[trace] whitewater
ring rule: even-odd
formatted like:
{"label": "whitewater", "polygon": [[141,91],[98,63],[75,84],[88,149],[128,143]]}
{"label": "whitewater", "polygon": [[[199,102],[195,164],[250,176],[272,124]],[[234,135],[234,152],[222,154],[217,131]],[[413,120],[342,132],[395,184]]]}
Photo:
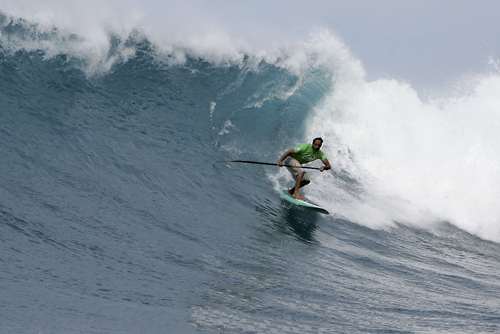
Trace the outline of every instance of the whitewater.
{"label": "whitewater", "polygon": [[[295,41],[283,39],[281,45],[239,38],[207,21],[201,32],[187,26],[171,12],[162,32],[147,24],[139,11],[113,13],[106,5],[94,14],[94,8],[48,10],[6,2],[0,12],[0,333],[494,333],[500,330],[500,208],[497,204],[500,156],[500,75],[494,61],[490,72],[466,76],[451,89],[425,96],[406,81],[394,78],[369,79],[361,59],[356,58],[339,36],[329,29],[315,29]],[[278,192],[293,183],[286,171],[272,167],[226,164],[219,161],[239,159],[275,162],[284,150],[319,136],[324,137],[324,149],[333,167],[329,172],[311,172],[312,184],[305,188],[305,194],[333,214],[319,215],[284,206]],[[197,17],[189,6],[179,8]]]}

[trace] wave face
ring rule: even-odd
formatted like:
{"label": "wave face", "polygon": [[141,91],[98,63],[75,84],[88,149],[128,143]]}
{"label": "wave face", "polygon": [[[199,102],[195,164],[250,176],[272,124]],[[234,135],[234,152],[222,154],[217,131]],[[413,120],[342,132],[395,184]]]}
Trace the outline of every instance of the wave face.
{"label": "wave face", "polygon": [[[322,33],[281,57],[259,57],[249,54],[223,61],[178,48],[167,54],[137,31],[124,39],[111,35],[109,49],[95,58],[78,36],[43,30],[24,21],[0,16],[0,157],[0,232],[1,332],[98,333],[332,333],[494,332],[499,330],[500,248],[495,228],[489,222],[468,227],[454,217],[454,202],[419,202],[422,192],[402,183],[408,164],[397,164],[390,187],[381,187],[387,153],[377,139],[390,141],[381,124],[403,121],[394,115],[370,116],[369,109],[385,110],[379,92],[395,92],[418,105],[410,87],[393,81],[366,82],[360,64],[351,58],[343,45],[329,33]],[[332,174],[315,175],[306,193],[336,213],[328,217],[285,207],[276,190],[290,184],[285,174],[268,167],[216,163],[233,158],[275,161],[282,150],[317,134],[325,136],[325,148],[335,167]],[[414,151],[413,137],[402,142]],[[415,152],[417,158],[425,159],[425,152]]]}

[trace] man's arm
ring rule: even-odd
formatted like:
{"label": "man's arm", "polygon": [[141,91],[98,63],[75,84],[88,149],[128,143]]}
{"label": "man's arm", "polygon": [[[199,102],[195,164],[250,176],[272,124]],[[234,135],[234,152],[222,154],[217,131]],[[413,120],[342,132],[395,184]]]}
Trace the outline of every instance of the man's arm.
{"label": "man's arm", "polygon": [[293,149],[289,149],[283,154],[277,162],[277,163],[280,167],[283,166],[283,161],[290,156],[295,153],[295,150]]}
{"label": "man's arm", "polygon": [[322,160],[323,164],[325,165],[321,167],[320,170],[322,173],[324,170],[328,170],[332,168],[331,167],[330,163],[328,159],[324,159],[326,160]]}

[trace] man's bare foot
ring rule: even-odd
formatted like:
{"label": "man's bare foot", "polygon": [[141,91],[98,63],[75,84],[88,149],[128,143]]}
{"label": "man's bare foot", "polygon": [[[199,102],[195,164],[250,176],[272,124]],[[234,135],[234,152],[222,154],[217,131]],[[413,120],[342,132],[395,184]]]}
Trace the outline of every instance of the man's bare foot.
{"label": "man's bare foot", "polygon": [[304,196],[301,194],[297,192],[298,193],[293,194],[292,196],[296,199],[300,200],[304,200]]}

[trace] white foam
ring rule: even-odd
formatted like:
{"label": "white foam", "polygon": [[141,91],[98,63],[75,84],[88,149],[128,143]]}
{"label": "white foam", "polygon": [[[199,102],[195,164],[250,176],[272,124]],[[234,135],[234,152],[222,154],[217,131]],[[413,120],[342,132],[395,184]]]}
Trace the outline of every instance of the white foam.
{"label": "white foam", "polygon": [[131,33],[140,21],[140,13],[130,8],[126,10],[120,10],[121,6],[117,6],[118,2],[114,1],[103,3],[91,2],[66,2],[51,0],[42,2],[28,1],[13,1],[7,0],[2,3],[0,10],[11,17],[12,21],[32,26],[36,32],[58,32],[47,37],[35,33],[29,38],[11,36],[2,39],[3,46],[15,51],[20,49],[31,50],[43,50],[47,58],[62,54],[73,56],[84,60],[86,65],[85,69],[89,74],[107,72],[115,62],[125,60],[134,55],[133,49],[120,45],[112,56],[108,55],[111,47],[110,36],[114,35],[125,40]]}
{"label": "white foam", "polygon": [[327,138],[326,145],[335,166],[337,160],[346,160],[345,156],[336,154],[338,149],[348,147],[354,156],[354,162],[342,166],[362,181],[363,191],[354,196],[336,184],[336,179],[332,178],[323,183],[318,199],[324,205],[369,226],[381,226],[397,221],[424,226],[437,221],[447,221],[469,232],[490,240],[500,241],[500,207],[497,203],[500,193],[500,188],[496,186],[500,179],[500,89],[500,74],[494,73],[477,77],[464,83],[459,95],[423,100],[411,86],[406,83],[394,80],[367,81],[360,78],[344,78],[335,82],[332,92],[314,112],[314,116],[307,131],[310,138],[321,135]]}
{"label": "white foam", "polygon": [[[11,37],[1,41],[13,49],[42,50],[50,57],[60,54],[66,54],[84,59],[88,63],[87,73],[107,72],[113,64],[134,54],[132,49],[123,47],[122,53],[119,47],[116,58],[110,58],[111,36],[119,37],[123,41],[138,31],[153,43],[159,56],[166,54],[171,62],[183,63],[188,55],[202,58],[217,64],[241,62],[246,53],[253,53],[246,45],[243,39],[231,35],[213,20],[196,11],[196,7],[177,1],[168,1],[162,4],[144,4],[140,1],[130,0],[122,1],[112,0],[104,2],[93,0],[82,2],[71,2],[52,0],[42,2],[26,0],[5,0],[1,5],[0,10],[15,20],[22,18],[29,24],[35,24],[37,31],[44,32],[57,30],[57,35],[49,39],[34,35],[29,41]],[[77,35],[78,39],[70,39],[70,35]]]}
{"label": "white foam", "polygon": [[231,129],[235,129],[236,128],[234,124],[230,121],[232,120],[226,120],[222,128],[219,132],[218,134],[219,136],[223,136],[230,133]]}
{"label": "white foam", "polygon": [[[294,35],[285,31],[280,35],[273,31],[252,26],[246,30],[238,30],[236,26],[220,19],[215,7],[199,2],[191,4],[173,0],[153,4],[147,1],[128,0],[124,1],[111,0],[104,3],[94,0],[83,2],[71,2],[56,0],[50,0],[42,2],[27,0],[4,0],[0,10],[15,19],[23,18],[30,24],[35,24],[38,31],[53,31],[57,29],[57,36],[48,39],[34,36],[29,40],[11,39],[9,47],[16,49],[45,50],[47,58],[61,53],[85,59],[88,65],[87,72],[107,72],[115,62],[133,57],[134,50],[123,45],[119,47],[113,58],[108,55],[112,46],[110,36],[117,36],[123,41],[132,35],[137,36],[137,32],[152,42],[159,57],[165,56],[168,62],[183,63],[187,56],[204,59],[215,64],[242,64],[244,59],[249,56],[254,58],[253,63],[258,64],[262,59],[300,75],[313,66],[324,64],[334,67],[332,61],[345,64],[338,68],[346,68],[345,62],[353,61],[344,45],[325,30],[317,30],[310,34]],[[256,31],[260,31],[260,35],[256,37]],[[77,39],[69,37],[77,35]],[[2,43],[7,44],[5,38]]]}

